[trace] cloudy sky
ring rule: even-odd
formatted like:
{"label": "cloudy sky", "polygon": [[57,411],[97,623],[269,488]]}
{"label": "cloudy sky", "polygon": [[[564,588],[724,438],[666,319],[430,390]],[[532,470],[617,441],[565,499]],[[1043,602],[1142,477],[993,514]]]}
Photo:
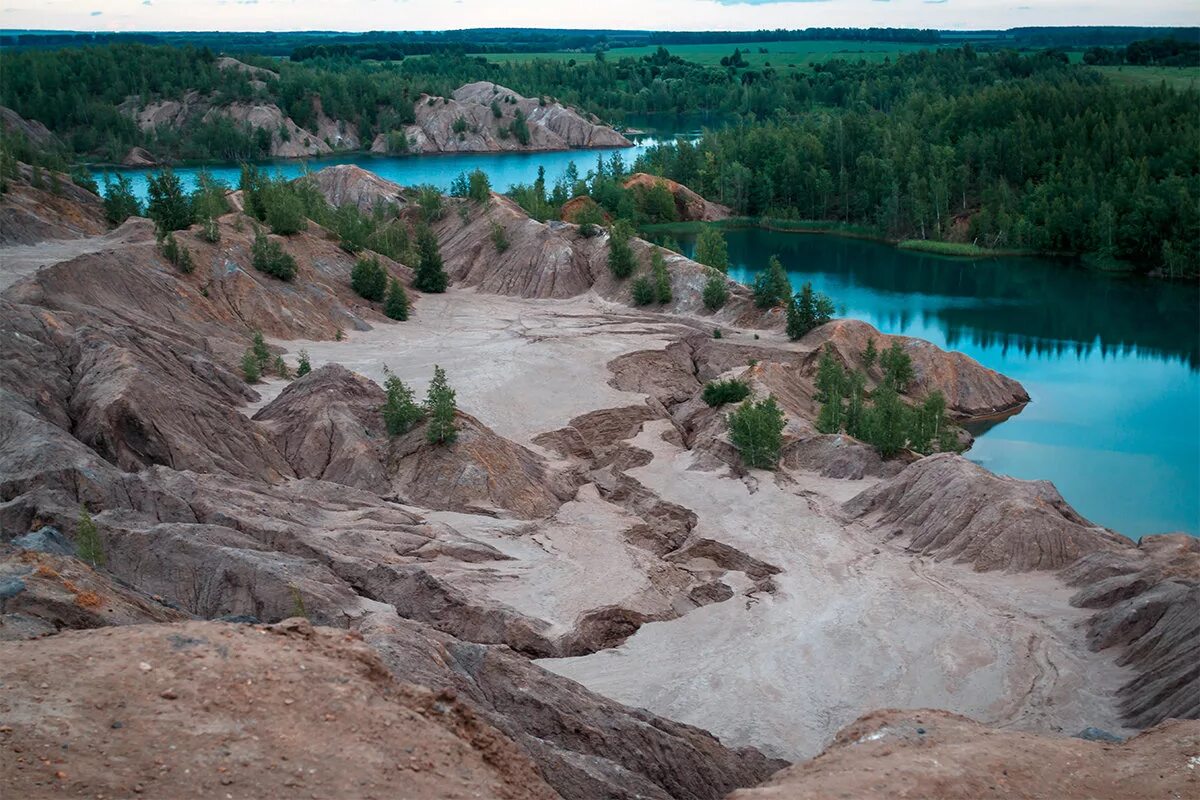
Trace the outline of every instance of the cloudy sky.
{"label": "cloudy sky", "polygon": [[1076,0],[609,0],[577,2],[558,0],[0,0],[0,27],[27,29],[124,30],[421,30],[475,27],[538,27],[695,30],[826,27],[919,27],[953,29],[1003,28],[1036,25],[1200,25],[1200,3],[1195,0],[1099,0],[1093,3]]}

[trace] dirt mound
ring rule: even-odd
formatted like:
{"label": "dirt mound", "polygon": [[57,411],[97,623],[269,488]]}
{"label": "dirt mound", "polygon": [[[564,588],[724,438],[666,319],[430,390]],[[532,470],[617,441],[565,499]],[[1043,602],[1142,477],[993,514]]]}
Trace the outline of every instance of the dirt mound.
{"label": "dirt mound", "polygon": [[305,620],[296,620],[269,628],[201,622],[68,633],[42,640],[5,644],[0,676],[5,686],[20,688],[0,700],[5,725],[0,731],[0,755],[6,786],[19,797],[51,797],[69,794],[203,798],[218,796],[278,797],[312,793],[324,797],[380,797],[398,792],[413,798],[468,796],[515,799],[556,797],[512,741],[450,697],[396,682],[373,651],[343,632],[314,628]]}
{"label": "dirt mound", "polygon": [[581,213],[586,209],[599,209],[600,219],[606,224],[611,222],[611,216],[605,211],[590,197],[585,195],[570,199],[561,206],[560,220],[577,224]]}
{"label": "dirt mound", "polygon": [[616,703],[533,664],[505,648],[464,642],[410,621],[382,615],[369,618],[360,629],[366,641],[376,649],[393,674],[432,687],[452,687],[461,702],[473,708],[485,720],[511,737],[536,763],[543,777],[567,800],[666,798],[716,800],[737,786],[755,785],[785,763],[765,758],[756,749],[728,749],[707,732]]}
{"label": "dirt mound", "polygon": [[881,353],[897,340],[912,360],[914,379],[906,391],[913,397],[923,397],[933,390],[940,390],[946,398],[948,412],[959,417],[973,417],[997,414],[1017,408],[1030,400],[1028,394],[1018,382],[985,367],[964,354],[953,351],[945,351],[926,341],[904,336],[883,335],[868,324],[857,320],[839,319],[810,332],[802,341],[815,349],[806,370],[814,374],[820,351],[827,344],[833,347],[845,366],[863,370],[872,384],[882,380],[883,374],[877,359],[871,369],[864,369],[862,355],[871,339],[875,340],[877,350]]}
{"label": "dirt mound", "polygon": [[1069,584],[1081,587],[1071,601],[1074,606],[1102,609],[1088,622],[1088,645],[1095,651],[1117,646],[1123,649],[1117,663],[1133,667],[1138,675],[1121,689],[1122,711],[1131,726],[1146,727],[1172,717],[1200,719],[1200,539],[1184,534],[1143,537],[1136,545],[1117,551],[1104,550],[1086,555],[1060,573]]}
{"label": "dirt mound", "polygon": [[715,221],[729,218],[733,214],[730,208],[707,200],[700,195],[684,185],[669,179],[642,173],[634,173],[625,180],[624,185],[625,189],[647,190],[659,184],[664,185],[674,198],[676,208],[677,218],[682,221]]}
{"label": "dirt mound", "polygon": [[401,187],[355,165],[343,164],[323,168],[309,176],[321,193],[330,204],[339,207],[345,205],[354,205],[362,211],[369,212],[379,205],[386,206],[390,205],[403,206],[406,202],[403,196]]}
{"label": "dirt mound", "polygon": [[[415,122],[401,130],[408,141],[407,150],[420,153],[505,151],[510,150],[558,150],[594,147],[629,147],[631,142],[611,128],[586,119],[574,110],[542,98],[526,98],[502,86],[488,82],[477,82],[464,85],[447,98],[422,94],[414,104]],[[529,140],[523,143],[514,129],[518,112],[524,116]],[[387,133],[380,133],[372,144],[372,152],[387,152]]]}
{"label": "dirt mound", "polygon": [[48,527],[19,538],[16,544],[28,547],[44,547],[52,552],[27,549],[10,548],[0,558],[0,640],[28,639],[55,633],[65,629],[84,629],[108,626],[180,621],[186,619],[187,615],[114,580],[108,573],[94,569],[70,555],[74,548],[56,529]]}
{"label": "dirt mound", "polygon": [[70,239],[99,235],[108,230],[101,199],[73,183],[68,175],[47,170],[36,170],[24,163],[18,165],[16,178],[9,180],[9,189],[0,196],[0,245],[36,244],[49,239]]}
{"label": "dirt mound", "polygon": [[158,165],[158,159],[149,151],[142,147],[137,146],[130,149],[123,158],[121,162],[123,166],[132,167],[152,167]]}
{"label": "dirt mound", "polygon": [[908,535],[910,551],[971,564],[978,570],[1031,570],[1060,569],[1091,552],[1124,549],[1130,540],[1092,524],[1077,514],[1047,481],[1024,481],[995,475],[955,454],[939,454],[918,460],[894,477],[875,486],[847,502],[843,508],[885,536]]}
{"label": "dirt mound", "polygon": [[1200,771],[1191,766],[1200,752],[1200,722],[1171,721],[1122,743],[1047,736],[990,729],[961,716],[933,710],[904,711],[887,710],[870,713],[839,732],[833,744],[815,759],[785,769],[758,788],[735,791],[728,800],[823,800],[843,797],[858,800],[892,800],[896,798],[954,800],[1019,797],[1034,800],[1092,800],[1099,797],[1127,800],[1192,796],[1200,791]]}
{"label": "dirt mound", "polygon": [[377,384],[336,364],[329,364],[291,382],[276,399],[255,414],[253,419],[264,424],[276,445],[298,477],[317,478],[385,494],[389,484],[386,462],[388,441],[380,410],[386,399],[385,393]]}

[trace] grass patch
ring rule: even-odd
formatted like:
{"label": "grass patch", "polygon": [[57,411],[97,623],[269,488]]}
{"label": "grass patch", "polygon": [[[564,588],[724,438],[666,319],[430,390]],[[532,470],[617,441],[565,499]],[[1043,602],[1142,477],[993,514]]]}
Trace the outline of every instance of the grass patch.
{"label": "grass patch", "polygon": [[[712,67],[720,66],[720,58],[731,55],[736,47],[748,63],[747,69],[760,70],[768,66],[784,73],[808,69],[813,64],[839,59],[855,62],[860,60],[875,63],[907,53],[940,48],[938,44],[831,40],[760,42],[744,42],[664,45],[670,53],[691,62]],[[525,63],[537,59],[583,62],[595,58],[592,52],[551,52],[534,53],[480,54],[495,62]],[[637,47],[614,47],[606,52],[606,58],[612,61],[627,57],[638,58],[655,53],[657,44]]]}
{"label": "grass patch", "polygon": [[982,258],[1008,256],[1024,256],[1037,255],[1033,251],[996,249],[982,247],[974,244],[928,240],[904,240],[895,245],[900,249],[950,257],[967,258]]}
{"label": "grass patch", "polygon": [[1169,87],[1177,90],[1200,89],[1200,67],[1181,67],[1135,66],[1125,65],[1123,66],[1111,66],[1093,67],[1115,84],[1138,88],[1158,85],[1163,82]]}

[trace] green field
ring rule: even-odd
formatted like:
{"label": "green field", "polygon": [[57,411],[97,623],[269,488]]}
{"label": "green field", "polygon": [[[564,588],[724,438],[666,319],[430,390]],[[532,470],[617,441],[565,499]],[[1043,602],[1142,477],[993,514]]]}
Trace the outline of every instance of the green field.
{"label": "green field", "polygon": [[[722,57],[731,55],[735,48],[740,49],[750,68],[759,69],[770,66],[780,71],[803,69],[814,63],[821,63],[833,59],[878,62],[886,58],[939,46],[922,43],[864,42],[814,40],[806,41],[666,45],[669,52],[686,60],[706,66],[718,66]],[[496,54],[485,54],[491,61],[516,63],[539,59],[571,60],[581,61],[594,58],[591,52],[559,52]],[[614,48],[606,52],[606,58],[614,61],[623,57],[639,57],[653,53],[658,46]]]}
{"label": "green field", "polygon": [[1135,87],[1156,86],[1163,82],[1169,87],[1180,90],[1190,89],[1200,89],[1200,68],[1190,67],[1126,66],[1117,66],[1093,67],[1116,83]]}

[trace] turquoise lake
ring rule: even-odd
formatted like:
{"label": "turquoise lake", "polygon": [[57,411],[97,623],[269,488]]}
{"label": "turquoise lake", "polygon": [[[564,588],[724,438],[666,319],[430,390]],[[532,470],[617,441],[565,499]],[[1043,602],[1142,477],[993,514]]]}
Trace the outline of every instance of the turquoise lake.
{"label": "turquoise lake", "polygon": [[[1083,516],[1132,537],[1172,530],[1200,535],[1200,301],[1196,286],[1114,277],[1047,260],[1006,258],[971,261],[910,253],[877,243],[832,236],[746,229],[727,231],[733,278],[748,284],[773,253],[779,255],[797,288],[806,280],[835,299],[841,315],[865,320],[885,332],[916,336],[962,352],[1024,384],[1033,401],[1018,414],[1003,421],[970,426],[978,440],[967,456],[995,472],[1021,478],[1050,480]],[[354,163],[400,185],[430,183],[444,190],[458,173],[482,167],[496,189],[533,180],[540,165],[551,185],[574,160],[581,175],[618,151],[628,165],[654,139],[644,136],[634,148],[542,153],[449,155],[399,158],[358,154],[266,165],[289,178],[333,164]],[[238,165],[207,165],[214,175],[236,185]],[[145,170],[121,170],[131,176],[137,193],[145,199]],[[176,168],[189,189],[194,183],[197,168]],[[683,248],[690,255],[694,240],[681,236]]]}

